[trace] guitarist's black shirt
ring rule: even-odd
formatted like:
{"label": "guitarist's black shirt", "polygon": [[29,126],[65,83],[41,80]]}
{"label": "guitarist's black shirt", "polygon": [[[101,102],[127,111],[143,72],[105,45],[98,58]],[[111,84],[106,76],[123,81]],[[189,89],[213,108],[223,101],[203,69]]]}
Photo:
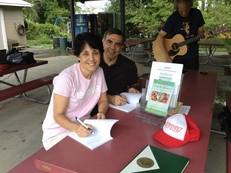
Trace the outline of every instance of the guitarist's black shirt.
{"label": "guitarist's black shirt", "polygon": [[[206,23],[205,22],[201,13],[201,11],[195,8],[191,8],[189,15],[186,17],[182,17],[179,13],[178,11],[173,12],[169,17],[165,23],[162,29],[162,30],[166,32],[169,38],[171,38],[175,36],[177,34],[182,34],[185,39],[186,40],[190,38],[196,37],[198,34],[198,28],[204,25]],[[187,58],[191,58],[199,55],[199,46],[197,41],[194,42],[189,44],[188,45],[188,50],[186,54],[178,57]]]}

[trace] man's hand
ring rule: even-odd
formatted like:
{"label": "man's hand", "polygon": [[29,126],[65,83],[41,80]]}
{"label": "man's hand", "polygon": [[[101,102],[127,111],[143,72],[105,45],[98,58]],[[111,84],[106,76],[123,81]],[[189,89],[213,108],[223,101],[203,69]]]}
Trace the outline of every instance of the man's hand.
{"label": "man's hand", "polygon": [[168,63],[172,63],[172,59],[171,58],[167,53],[166,58],[166,62]]}
{"label": "man's hand", "polygon": [[136,89],[132,87],[133,88],[129,88],[128,91],[130,93],[140,93],[139,90]]}
{"label": "man's hand", "polygon": [[127,99],[125,95],[121,94],[117,95],[108,95],[108,97],[109,103],[110,103],[116,106],[121,106],[126,104],[127,103]]}
{"label": "man's hand", "polygon": [[212,33],[208,31],[205,31],[204,33],[205,39],[207,39],[211,37],[213,37]]}

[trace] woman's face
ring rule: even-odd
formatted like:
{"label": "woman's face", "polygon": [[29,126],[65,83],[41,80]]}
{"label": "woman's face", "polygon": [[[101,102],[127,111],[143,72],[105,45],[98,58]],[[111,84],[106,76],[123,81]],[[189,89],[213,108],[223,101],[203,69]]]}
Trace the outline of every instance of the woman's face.
{"label": "woman's face", "polygon": [[80,62],[80,68],[83,75],[88,79],[92,78],[91,77],[91,74],[96,70],[100,63],[100,51],[98,49],[94,49],[92,48],[87,44],[86,44],[83,50],[80,54],[78,58]]}

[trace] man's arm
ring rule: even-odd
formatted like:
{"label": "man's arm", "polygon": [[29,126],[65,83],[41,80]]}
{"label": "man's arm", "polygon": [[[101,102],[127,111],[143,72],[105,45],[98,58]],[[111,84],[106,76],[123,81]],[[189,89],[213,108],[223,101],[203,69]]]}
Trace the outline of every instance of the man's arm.
{"label": "man's arm", "polygon": [[170,62],[171,64],[172,60],[168,54],[168,52],[165,45],[164,40],[164,39],[167,34],[165,31],[161,30],[158,35],[157,38],[157,42],[158,40],[159,47],[163,53],[164,56],[166,60],[166,62]]}
{"label": "man's arm", "polygon": [[204,34],[205,38],[207,39],[213,36],[209,31],[205,31],[203,26],[202,26],[198,28],[198,35],[203,34]]}
{"label": "man's arm", "polygon": [[140,79],[137,81],[138,82],[130,86],[126,86],[128,87],[128,90],[127,91],[131,93],[139,93],[141,84],[141,80]]}

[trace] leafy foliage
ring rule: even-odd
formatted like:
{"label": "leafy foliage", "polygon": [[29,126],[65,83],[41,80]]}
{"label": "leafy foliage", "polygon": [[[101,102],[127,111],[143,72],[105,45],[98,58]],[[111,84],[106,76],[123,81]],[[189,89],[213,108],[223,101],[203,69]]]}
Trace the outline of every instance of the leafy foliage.
{"label": "leafy foliage", "polygon": [[230,29],[231,25],[230,19],[229,17],[231,14],[230,6],[227,6],[223,4],[221,4],[221,5],[213,7],[209,7],[204,11],[202,11],[203,16],[206,22],[205,29],[208,30],[212,30],[217,27],[218,27],[223,24],[226,24]]}
{"label": "leafy foliage", "polygon": [[52,0],[54,1],[46,0],[25,0],[28,2],[33,4],[35,5],[31,8],[24,8],[23,10],[25,18],[29,20],[32,20],[39,23],[49,23],[54,24],[57,18],[63,19],[68,18],[68,20],[70,15],[69,8],[69,1],[63,0]]}
{"label": "leafy foliage", "polygon": [[164,23],[167,18],[172,12],[173,11],[172,4],[167,1],[169,0],[161,0],[163,1],[156,0],[152,0],[152,2],[147,3],[144,5],[142,0],[140,0],[139,3],[139,8],[135,9],[137,10],[131,9],[127,10],[127,11],[126,15],[130,16],[128,20],[126,20],[126,23],[132,23],[140,30],[146,35],[147,34],[153,34],[153,32],[160,30],[161,25]]}
{"label": "leafy foliage", "polygon": [[[125,35],[131,37],[135,37],[143,35],[147,35],[152,37],[160,31],[160,26],[164,23],[169,15],[174,11],[173,6],[174,0],[125,0]],[[66,22],[69,21],[70,11],[69,1],[65,0],[24,0],[35,5],[31,8],[24,8],[24,15],[26,19],[32,21],[36,23],[48,23],[52,25],[55,24],[61,29],[59,35],[65,35],[67,30]],[[202,12],[204,18],[206,22],[205,26],[204,26],[206,30],[212,30],[221,25],[224,24],[228,25],[229,29],[231,26],[230,18],[231,12],[231,0],[194,0],[194,7],[198,7]],[[105,10],[108,13],[113,13],[120,14],[120,0],[110,0]],[[75,5],[75,11],[81,13],[81,8]],[[56,19],[60,19],[58,23],[56,23]],[[93,10],[92,8],[87,10]]]}
{"label": "leafy foliage", "polygon": [[[126,28],[125,34],[129,36],[129,33],[137,34],[137,37],[141,33],[148,35],[153,35],[157,32],[154,31],[159,31],[160,27],[166,20],[169,15],[174,11],[173,4],[174,0],[161,0],[163,1],[155,0],[136,0],[132,1],[128,0],[125,0],[125,9],[126,13],[125,19],[126,23],[125,30]],[[226,24],[230,29],[231,21],[230,23],[231,4],[231,0],[194,0],[194,7],[200,9],[206,22],[205,26],[205,30],[212,30],[221,25]],[[119,0],[110,0],[112,5],[108,8],[107,12],[119,12],[120,8]]]}
{"label": "leafy foliage", "polygon": [[53,36],[69,36],[67,32],[67,21],[69,21],[70,12],[69,11],[69,1],[63,0],[56,0],[52,1],[42,0],[26,0],[26,1],[35,5],[31,8],[25,8],[23,9],[24,15],[24,17],[27,21],[29,25],[29,30],[27,33],[27,39],[30,40],[35,40],[41,43],[51,42],[50,41]]}
{"label": "leafy foliage", "polygon": [[53,37],[54,36],[59,36],[60,34],[60,28],[58,26],[54,25],[48,23],[44,24],[35,23],[29,20],[28,19],[29,31],[27,33],[27,39],[30,40],[38,40],[42,38],[46,38],[48,41],[48,39]]}

